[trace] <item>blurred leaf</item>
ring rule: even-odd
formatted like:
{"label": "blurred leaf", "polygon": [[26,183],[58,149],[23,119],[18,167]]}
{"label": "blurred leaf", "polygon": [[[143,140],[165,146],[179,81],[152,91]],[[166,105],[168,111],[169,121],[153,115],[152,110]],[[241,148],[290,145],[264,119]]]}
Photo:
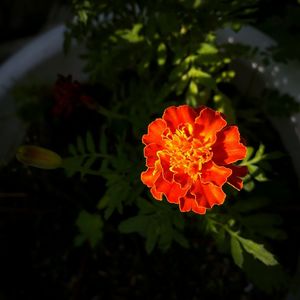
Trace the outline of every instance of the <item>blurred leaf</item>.
{"label": "blurred leaf", "polygon": [[141,215],[142,216],[137,215],[139,216],[132,217],[128,219],[121,222],[119,226],[119,228],[120,232],[125,233],[130,233],[137,232],[141,233],[145,232],[145,231],[148,226],[148,217]]}
{"label": "blurred leaf", "polygon": [[241,237],[237,235],[237,238],[245,250],[263,263],[268,266],[273,266],[278,264],[277,260],[274,257],[270,252],[265,249],[263,245],[255,243],[254,241],[247,239]]}
{"label": "blurred leaf", "polygon": [[215,81],[209,73],[205,72],[202,70],[201,69],[192,67],[188,72],[188,76],[193,79],[200,84],[211,89],[215,89],[216,87],[216,83]]}
{"label": "blurred leaf", "polygon": [[158,54],[158,65],[162,66],[163,65],[165,64],[167,55],[167,49],[165,44],[164,43],[160,43],[157,50]]}
{"label": "blurred leaf", "polygon": [[243,255],[243,251],[240,244],[239,240],[234,236],[231,236],[231,253],[234,261],[236,265],[242,268],[243,262],[244,260]]}
{"label": "blurred leaf", "polygon": [[96,151],[96,149],[93,137],[92,136],[91,132],[88,131],[86,134],[86,142],[87,150],[91,153],[95,153]]}
{"label": "blurred leaf", "polygon": [[232,106],[231,100],[223,94],[216,94],[213,99],[215,104],[216,110],[217,110],[225,114],[226,118],[229,123],[235,123],[236,118],[234,110]]}
{"label": "blurred leaf", "polygon": [[143,24],[139,23],[135,24],[134,24],[131,30],[127,29],[118,30],[116,31],[116,35],[121,37],[123,39],[131,43],[137,43],[143,41],[143,36],[139,35],[140,30],[143,28]]}
{"label": "blurred leaf", "polygon": [[77,138],[77,148],[79,152],[79,153],[84,154],[85,154],[85,149],[83,140],[79,135]]}
{"label": "blurred leaf", "polygon": [[77,226],[79,231],[79,235],[75,238],[75,245],[78,246],[82,245],[84,241],[88,241],[90,244],[92,248],[94,248],[102,238],[103,232],[102,234],[103,222],[101,216],[96,214],[91,214],[84,210],[82,210],[79,214],[78,219],[77,217],[76,224]]}

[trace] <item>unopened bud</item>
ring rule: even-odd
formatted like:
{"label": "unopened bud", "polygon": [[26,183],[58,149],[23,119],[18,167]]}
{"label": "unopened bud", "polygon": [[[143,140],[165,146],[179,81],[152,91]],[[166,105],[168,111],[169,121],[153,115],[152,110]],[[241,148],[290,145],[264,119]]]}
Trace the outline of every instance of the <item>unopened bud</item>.
{"label": "unopened bud", "polygon": [[45,169],[55,169],[61,166],[62,162],[62,158],[56,153],[50,150],[41,147],[30,145],[25,145],[19,147],[16,154],[16,157],[21,163],[38,168]]}

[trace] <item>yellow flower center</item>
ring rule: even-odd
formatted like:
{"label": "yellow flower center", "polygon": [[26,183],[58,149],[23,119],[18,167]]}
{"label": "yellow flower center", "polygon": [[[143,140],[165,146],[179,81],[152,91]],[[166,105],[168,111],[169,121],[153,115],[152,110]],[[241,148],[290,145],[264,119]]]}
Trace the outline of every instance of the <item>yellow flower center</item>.
{"label": "yellow flower center", "polygon": [[182,171],[190,176],[192,180],[196,180],[201,173],[203,163],[207,162],[211,159],[213,154],[210,147],[204,146],[202,141],[198,139],[193,136],[193,126],[190,124],[184,124],[173,133],[169,133],[165,138],[165,148],[167,153],[170,157],[170,171],[175,172]]}

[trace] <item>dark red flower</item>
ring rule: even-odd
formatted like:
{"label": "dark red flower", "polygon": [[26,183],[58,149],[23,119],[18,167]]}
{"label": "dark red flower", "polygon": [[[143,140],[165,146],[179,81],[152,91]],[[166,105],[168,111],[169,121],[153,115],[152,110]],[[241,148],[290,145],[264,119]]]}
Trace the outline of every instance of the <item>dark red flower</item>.
{"label": "dark red flower", "polygon": [[86,94],[84,86],[77,81],[73,81],[71,74],[66,77],[58,74],[58,78],[55,84],[53,92],[54,96],[55,103],[52,112],[55,116],[60,116],[62,115],[67,117],[74,111],[76,107],[82,105],[90,109],[95,109],[96,105],[94,99],[90,96]]}
{"label": "dark red flower", "polygon": [[145,145],[144,154],[146,161],[147,170],[141,173],[141,181],[149,187],[154,198],[161,201],[164,194],[168,202],[178,204],[181,212],[192,211],[203,215],[207,208],[224,203],[226,196],[222,189],[223,184],[228,183],[240,191],[242,187],[242,179],[247,173],[247,168],[233,165],[236,161],[245,158],[247,149],[240,141],[240,135],[237,126],[228,126],[222,114],[207,107],[203,107],[199,109],[194,109],[186,105],[177,107],[173,106],[166,109],[162,117],[149,124],[147,134],[143,135],[142,140]]}

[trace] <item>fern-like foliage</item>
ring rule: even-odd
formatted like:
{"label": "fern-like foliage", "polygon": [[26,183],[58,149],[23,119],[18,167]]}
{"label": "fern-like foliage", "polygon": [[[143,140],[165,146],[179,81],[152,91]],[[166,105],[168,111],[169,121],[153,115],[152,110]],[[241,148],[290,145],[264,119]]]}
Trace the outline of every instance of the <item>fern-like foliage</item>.
{"label": "fern-like foliage", "polygon": [[101,176],[102,174],[101,170],[102,164],[98,161],[102,162],[104,158],[105,159],[109,159],[106,150],[107,150],[105,142],[101,139],[106,139],[104,135],[100,138],[101,141],[99,145],[96,144],[92,135],[88,130],[85,137],[78,136],[75,144],[70,144],[68,149],[70,156],[64,159],[62,167],[64,168],[67,176],[70,177],[76,174],[76,173],[80,173],[81,179],[86,175],[96,175]]}
{"label": "fern-like foliage", "polygon": [[152,252],[157,244],[161,250],[167,250],[171,245],[173,241],[177,242],[184,247],[188,247],[189,243],[182,233],[184,226],[184,218],[180,213],[168,205],[164,205],[164,203],[150,202],[145,199],[140,197],[137,202],[137,205],[139,209],[139,214],[124,221],[120,224],[119,229],[122,233],[137,233],[146,238],[145,248],[148,253]]}

